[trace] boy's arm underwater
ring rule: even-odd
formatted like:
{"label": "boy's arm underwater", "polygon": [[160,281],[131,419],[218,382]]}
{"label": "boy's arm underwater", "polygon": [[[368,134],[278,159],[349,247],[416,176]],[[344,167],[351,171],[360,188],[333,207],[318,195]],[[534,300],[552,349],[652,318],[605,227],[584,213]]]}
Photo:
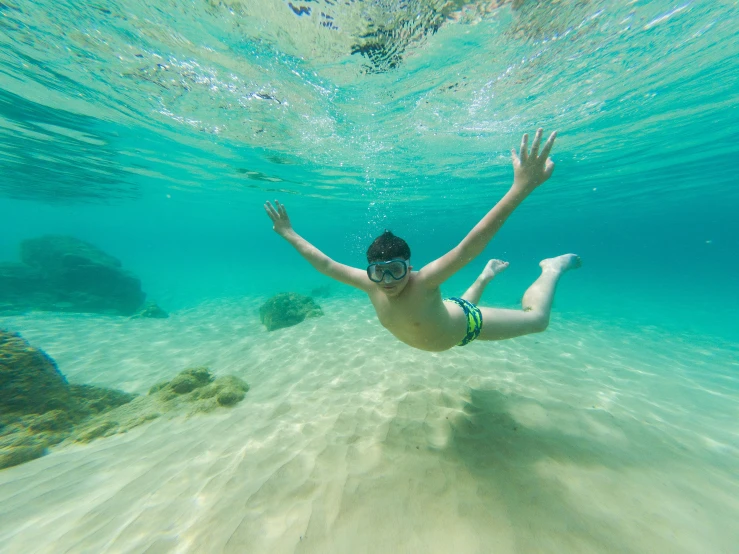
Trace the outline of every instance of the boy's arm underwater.
{"label": "boy's arm underwater", "polygon": [[554,168],[554,164],[548,157],[555,140],[556,132],[552,133],[539,155],[539,150],[543,129],[539,128],[536,133],[529,155],[528,148],[528,134],[524,134],[519,155],[512,149],[512,159],[514,170],[514,182],[510,189],[504,196],[482,219],[457,246],[443,256],[423,267],[418,274],[419,281],[430,289],[436,288],[480,254],[510,215],[533,190],[549,178]]}
{"label": "boy's arm underwater", "polygon": [[366,292],[369,288],[370,282],[365,271],[342,264],[334,261],[296,233],[293,229],[284,205],[275,200],[276,208],[269,202],[264,203],[265,210],[273,223],[273,229],[289,243],[316,269],[323,274],[345,284],[355,287]]}

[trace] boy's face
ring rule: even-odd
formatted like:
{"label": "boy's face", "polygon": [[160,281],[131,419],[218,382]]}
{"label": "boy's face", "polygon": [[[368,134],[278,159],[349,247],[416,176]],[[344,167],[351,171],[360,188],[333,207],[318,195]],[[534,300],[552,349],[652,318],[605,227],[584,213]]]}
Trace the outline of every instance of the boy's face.
{"label": "boy's face", "polygon": [[400,280],[393,281],[389,282],[384,281],[381,283],[377,283],[377,286],[381,288],[384,294],[389,297],[395,297],[399,296],[407,285],[410,278],[411,271],[412,267],[408,266],[408,271],[404,277]]}
{"label": "boy's face", "polygon": [[412,267],[408,260],[393,259],[395,260],[381,261],[373,263],[368,266],[368,275],[373,282],[383,293],[389,297],[396,297],[400,295],[409,282]]}

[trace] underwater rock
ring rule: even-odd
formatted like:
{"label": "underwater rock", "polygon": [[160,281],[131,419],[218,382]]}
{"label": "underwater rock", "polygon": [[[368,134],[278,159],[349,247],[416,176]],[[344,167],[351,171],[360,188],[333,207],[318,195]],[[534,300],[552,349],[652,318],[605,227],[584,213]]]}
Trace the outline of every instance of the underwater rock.
{"label": "underwater rock", "polygon": [[69,385],[52,359],[41,350],[33,347],[18,334],[0,330],[0,469],[21,463],[44,455],[48,447],[57,444],[74,432],[74,427],[93,417],[130,402],[135,396],[120,391],[88,385]]}
{"label": "underwater rock", "polygon": [[214,377],[206,367],[188,368],[181,372],[170,381],[161,382],[151,387],[147,396],[138,397],[131,402],[118,408],[108,411],[78,427],[67,441],[74,442],[88,442],[95,439],[125,432],[159,417],[191,416],[200,413],[208,413],[220,407],[230,407],[243,400],[250,386],[240,378],[233,376]]}
{"label": "underwater rock", "polygon": [[34,309],[58,311],[105,313],[115,315],[133,315],[146,299],[139,280],[122,268],[120,261],[87,242],[68,236],[48,235],[23,241],[20,246],[22,264],[8,263],[0,264],[0,304],[6,309]]}
{"label": "underwater rock", "polygon": [[[238,377],[232,376],[225,376],[216,379],[210,384],[195,392],[193,396],[194,400],[202,401],[208,399],[214,399],[216,404],[220,406],[230,406],[234,405],[242,400],[249,389],[249,385]],[[202,411],[209,411],[216,406],[211,402],[205,402],[198,408]]]}
{"label": "underwater rock", "polygon": [[20,445],[14,448],[3,448],[1,441],[0,444],[0,469],[6,468],[21,464],[43,456],[46,454],[47,450],[45,446],[41,445],[36,445],[24,446]]}
{"label": "underwater rock", "polygon": [[65,410],[52,410],[29,419],[28,427],[33,433],[48,432],[58,432],[66,430],[72,427],[74,423],[73,418],[71,418]]}
{"label": "underwater rock", "polygon": [[159,383],[150,389],[149,395],[157,395],[160,401],[169,402],[175,400],[194,404],[194,411],[209,411],[218,406],[231,406],[241,401],[249,389],[249,385],[241,379],[232,375],[215,378],[207,367],[197,367],[184,370],[168,382]]}
{"label": "underwater rock", "polygon": [[34,292],[40,289],[44,283],[44,275],[39,269],[18,263],[4,262],[0,264],[0,283],[2,283],[2,290],[0,293],[4,296],[20,296]]}
{"label": "underwater rock", "polygon": [[217,403],[222,406],[232,406],[244,399],[246,393],[249,389],[249,385],[245,382],[237,377],[233,376],[225,376],[216,380],[213,386]]}
{"label": "underwater rock", "polygon": [[36,269],[17,263],[0,263],[0,311],[3,315],[21,313],[31,308],[32,304],[31,299],[37,296],[39,301],[46,302],[53,300],[52,296],[45,295],[44,291],[46,283],[43,273]]}
{"label": "underwater rock", "polygon": [[108,411],[113,408],[126,404],[133,400],[137,396],[119,390],[82,384],[84,385],[71,384],[69,387],[74,406],[72,413],[79,418],[84,418],[97,415]]}
{"label": "underwater rock", "polygon": [[[134,396],[117,390],[87,385],[70,385],[49,356],[41,350],[33,347],[18,334],[0,330],[0,406],[2,415],[12,414],[19,415],[32,415],[49,419],[49,413],[75,421],[97,414],[130,401]],[[39,426],[41,421],[33,420],[32,425]]]}
{"label": "underwater rock", "polygon": [[169,314],[160,307],[153,301],[147,301],[142,308],[140,308],[138,312],[130,317],[135,318],[168,318]]}
{"label": "underwater rock", "polygon": [[46,235],[41,237],[22,241],[20,247],[21,260],[25,265],[42,270],[48,273],[58,273],[69,267],[84,265],[98,265],[121,269],[122,264],[118,259],[105,253],[93,245],[70,236],[52,235]]}
{"label": "underwater rock", "polygon": [[154,385],[146,396],[138,396],[117,390],[82,384],[68,384],[52,359],[42,351],[29,345],[20,335],[0,330],[0,469],[20,464],[45,455],[50,447],[65,442],[85,442],[123,432],[165,415],[170,417],[210,412],[220,407],[230,407],[243,400],[250,386],[236,376],[215,377],[206,367],[189,368],[179,373],[171,380]]}
{"label": "underwater rock", "polygon": [[295,293],[282,293],[274,296],[267,300],[267,302],[261,306],[259,312],[261,321],[266,327],[268,331],[296,325],[304,320],[305,318],[322,316],[323,312],[319,305],[314,302],[312,298]]}
{"label": "underwater rock", "polygon": [[70,401],[68,384],[52,359],[41,350],[31,347],[20,335],[0,330],[0,406],[4,412],[34,413],[38,414],[57,409],[66,409]]}
{"label": "underwater rock", "polygon": [[178,394],[186,394],[197,388],[207,385],[214,379],[208,369],[204,367],[196,367],[198,368],[187,369],[179,374],[169,382],[169,385],[174,392]]}

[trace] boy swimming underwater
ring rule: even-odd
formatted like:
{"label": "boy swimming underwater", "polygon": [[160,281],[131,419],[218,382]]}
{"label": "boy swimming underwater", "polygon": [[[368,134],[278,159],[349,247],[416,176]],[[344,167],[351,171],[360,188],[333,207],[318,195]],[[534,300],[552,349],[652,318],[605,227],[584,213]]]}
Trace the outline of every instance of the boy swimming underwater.
{"label": "boy swimming underwater", "polygon": [[336,280],[367,292],[382,325],[401,341],[415,348],[430,351],[443,351],[458,345],[465,345],[473,340],[500,340],[543,331],[548,327],[553,298],[557,282],[566,271],[580,266],[580,258],[572,253],[541,261],[542,274],[523,295],[522,310],[499,309],[476,306],[486,286],[494,276],[504,270],[508,264],[499,260],[490,260],[481,274],[461,298],[442,299],[439,286],[480,254],[513,211],[536,188],[551,176],[555,164],[548,157],[554,143],[556,132],[551,135],[538,154],[543,130],[539,128],[528,153],[528,134],[523,136],[519,154],[512,150],[514,181],[510,189],[457,246],[446,254],[415,272],[410,264],[410,250],[406,242],[387,231],[373,242],[367,251],[368,265],[366,271],[335,262],[293,231],[286,208],[278,202],[265,204],[265,209],[273,224],[273,229],[286,240],[310,263],[320,272]]}

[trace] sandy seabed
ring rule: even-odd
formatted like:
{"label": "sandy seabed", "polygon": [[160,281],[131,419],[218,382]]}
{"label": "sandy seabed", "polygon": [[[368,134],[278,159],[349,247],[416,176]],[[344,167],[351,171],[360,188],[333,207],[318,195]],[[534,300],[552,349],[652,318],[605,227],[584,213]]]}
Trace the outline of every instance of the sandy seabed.
{"label": "sandy seabed", "polygon": [[558,314],[546,333],[498,343],[477,343],[440,354],[416,351],[400,343],[379,326],[369,305],[357,298],[323,300],[325,316],[268,334],[259,323],[257,311],[263,298],[211,302],[158,321],[37,313],[0,319],[0,326],[16,331],[51,355],[71,381],[116,387],[136,394],[190,366],[207,365],[217,375],[233,373],[247,380],[252,387],[242,404],[209,415],[156,421],[129,432],[83,445],[58,448],[39,460],[0,471],[0,552],[22,553],[145,552],[346,553],[723,553],[739,552],[739,348],[710,337],[671,334],[654,327],[634,327],[625,322],[607,322],[572,314]]}

